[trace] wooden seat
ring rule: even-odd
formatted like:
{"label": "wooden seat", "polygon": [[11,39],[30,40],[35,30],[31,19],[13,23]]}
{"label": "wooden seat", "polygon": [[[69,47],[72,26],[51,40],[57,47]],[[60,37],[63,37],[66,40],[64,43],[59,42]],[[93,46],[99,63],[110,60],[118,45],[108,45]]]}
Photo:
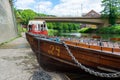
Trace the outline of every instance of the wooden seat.
{"label": "wooden seat", "polygon": [[80,47],[89,48],[89,45],[82,43],[77,43],[77,46]]}
{"label": "wooden seat", "polygon": [[97,50],[101,50],[101,47],[99,46],[94,45],[90,45],[90,48],[93,49]]}
{"label": "wooden seat", "polygon": [[88,38],[88,36],[87,35],[83,35],[80,37],[84,38]]}
{"label": "wooden seat", "polygon": [[91,40],[100,41],[101,40],[101,36],[95,36],[97,35],[93,36],[92,36]]}
{"label": "wooden seat", "polygon": [[94,39],[101,39],[101,36],[95,36],[97,35],[91,37]]}
{"label": "wooden seat", "polygon": [[113,52],[113,48],[107,47],[102,47],[102,51],[106,51]]}
{"label": "wooden seat", "polygon": [[120,48],[113,48],[113,52],[120,52]]}
{"label": "wooden seat", "polygon": [[120,38],[110,38],[110,41],[120,41]]}
{"label": "wooden seat", "polygon": [[76,42],[68,41],[66,39],[65,43],[71,45],[76,46],[78,44]]}

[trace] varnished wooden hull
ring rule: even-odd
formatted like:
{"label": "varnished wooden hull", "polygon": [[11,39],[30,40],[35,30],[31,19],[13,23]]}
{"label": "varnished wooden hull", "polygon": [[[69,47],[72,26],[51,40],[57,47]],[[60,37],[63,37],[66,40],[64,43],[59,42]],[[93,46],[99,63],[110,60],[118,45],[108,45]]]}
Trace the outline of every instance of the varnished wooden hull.
{"label": "varnished wooden hull", "polygon": [[69,73],[74,73],[75,72],[76,73],[80,73],[84,72],[84,71],[80,69],[80,68],[73,64],[67,62],[63,60],[56,58],[52,56],[47,55],[43,53],[40,53],[39,56],[39,60],[38,60],[42,68],[44,68],[46,70],[50,71],[54,71],[67,73],[71,72]]}
{"label": "varnished wooden hull", "polygon": [[[27,39],[31,46],[32,50],[36,53],[37,59],[39,63],[44,69],[51,70],[59,71],[64,72],[68,72],[81,73],[85,72],[85,71],[81,69],[81,68],[77,66],[68,53],[68,52],[63,44],[58,42],[52,41],[44,38],[40,38],[39,36],[32,35],[28,33],[26,35]],[[99,51],[86,48],[84,48],[76,46],[68,45],[69,48],[72,53],[79,62],[85,66],[89,68],[91,68],[95,70],[103,71],[107,72],[114,71],[120,71],[120,55],[112,54],[107,52],[103,52]],[[103,70],[99,69],[101,68],[105,68]]]}

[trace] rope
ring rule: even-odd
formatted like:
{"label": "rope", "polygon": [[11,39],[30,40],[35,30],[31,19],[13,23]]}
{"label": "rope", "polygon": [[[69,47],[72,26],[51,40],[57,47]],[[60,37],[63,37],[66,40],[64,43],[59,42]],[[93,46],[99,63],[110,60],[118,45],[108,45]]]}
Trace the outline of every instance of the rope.
{"label": "rope", "polygon": [[68,52],[68,53],[71,57],[72,59],[77,65],[79,67],[86,72],[88,72],[90,74],[101,77],[110,78],[116,78],[120,77],[120,72],[112,73],[104,73],[92,70],[92,69],[86,67],[79,62],[78,61],[73,55],[70,50],[68,46],[66,45],[64,41],[62,42]]}

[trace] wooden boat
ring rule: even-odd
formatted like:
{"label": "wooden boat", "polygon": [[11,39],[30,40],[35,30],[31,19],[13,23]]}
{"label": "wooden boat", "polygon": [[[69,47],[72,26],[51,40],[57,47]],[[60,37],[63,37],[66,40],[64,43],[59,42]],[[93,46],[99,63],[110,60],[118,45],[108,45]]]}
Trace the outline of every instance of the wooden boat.
{"label": "wooden boat", "polygon": [[48,34],[47,29],[47,25],[46,27],[45,21],[41,20],[43,21],[34,20],[30,20],[28,24],[29,24],[27,28],[28,28],[28,32],[30,32],[34,34],[42,34],[47,35]]}
{"label": "wooden boat", "polygon": [[46,69],[47,70],[53,70],[68,73],[70,72],[75,73],[88,73],[95,76],[109,78],[120,78],[120,48],[106,47],[99,45],[85,44],[87,43],[81,42],[65,39],[58,39],[57,37],[53,38],[52,38],[48,36],[37,34],[35,34],[31,32],[27,32],[26,35],[26,37],[33,51],[35,52],[38,62],[42,68]]}

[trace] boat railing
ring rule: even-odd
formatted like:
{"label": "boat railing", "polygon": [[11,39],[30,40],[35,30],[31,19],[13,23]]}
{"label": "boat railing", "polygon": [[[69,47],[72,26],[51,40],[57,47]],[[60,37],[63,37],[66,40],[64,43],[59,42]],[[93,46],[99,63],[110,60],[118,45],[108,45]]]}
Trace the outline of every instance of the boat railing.
{"label": "boat railing", "polygon": [[[107,52],[118,53],[120,52],[120,48],[115,46],[113,47],[113,46],[110,46],[111,45],[113,44],[111,42],[107,42],[107,44],[105,44],[105,42],[102,42],[101,40],[98,40],[98,41],[97,40],[95,41],[95,40],[87,40],[87,39],[83,41],[81,41],[79,40],[79,41],[78,40],[64,40],[66,44],[72,45],[72,46],[83,47],[83,48],[89,48],[89,49],[99,50],[99,51],[107,51]],[[109,44],[109,46],[105,46]],[[104,45],[103,44],[104,44]]]}

